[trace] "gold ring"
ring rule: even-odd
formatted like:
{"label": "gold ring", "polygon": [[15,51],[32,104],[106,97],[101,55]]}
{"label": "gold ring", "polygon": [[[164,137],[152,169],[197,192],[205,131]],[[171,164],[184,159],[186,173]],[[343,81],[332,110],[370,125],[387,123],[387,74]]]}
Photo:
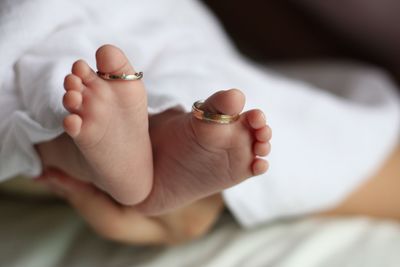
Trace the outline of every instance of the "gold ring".
{"label": "gold ring", "polygon": [[204,101],[195,101],[192,107],[192,113],[194,117],[198,119],[203,121],[221,124],[229,124],[234,122],[238,120],[240,116],[240,114],[233,115],[229,115],[214,113],[206,112],[202,110],[201,109],[201,108],[204,103]]}
{"label": "gold ring", "polygon": [[143,78],[143,72],[140,72],[132,74],[126,74],[124,73],[120,75],[116,75],[107,73],[104,73],[97,71],[97,75],[102,78],[106,80],[119,80],[132,81],[139,80]]}

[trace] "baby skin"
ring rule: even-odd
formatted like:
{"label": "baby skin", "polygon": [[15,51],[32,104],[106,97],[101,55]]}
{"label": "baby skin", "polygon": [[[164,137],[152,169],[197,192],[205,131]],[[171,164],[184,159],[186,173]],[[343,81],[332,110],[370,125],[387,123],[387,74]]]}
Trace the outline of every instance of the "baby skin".
{"label": "baby skin", "polygon": [[[73,64],[72,73],[66,76],[64,85],[66,92],[62,103],[70,114],[64,118],[64,128],[67,135],[63,135],[51,142],[40,145],[38,149],[42,156],[45,167],[55,167],[74,177],[91,182],[106,192],[117,201],[126,205],[135,205],[138,210],[146,214],[152,215],[164,213],[215,193],[241,182],[247,178],[267,172],[268,164],[264,159],[258,158],[269,154],[271,133],[261,110],[252,110],[242,113],[238,120],[230,124],[224,125],[206,122],[193,117],[191,113],[173,109],[149,117],[147,110],[147,99],[145,87],[141,80],[132,81],[106,80],[100,78],[84,61],[80,60]],[[112,45],[106,45],[99,48],[96,54],[97,68],[100,72],[118,75],[135,73],[134,69],[122,51]],[[208,98],[202,107],[203,111],[232,115],[241,113],[245,102],[244,95],[237,89],[218,92]]]}

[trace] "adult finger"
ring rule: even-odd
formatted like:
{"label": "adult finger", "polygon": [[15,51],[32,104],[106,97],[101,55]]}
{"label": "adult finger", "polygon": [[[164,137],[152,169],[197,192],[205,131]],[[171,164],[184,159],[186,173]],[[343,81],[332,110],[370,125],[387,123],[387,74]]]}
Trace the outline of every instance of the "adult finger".
{"label": "adult finger", "polygon": [[163,244],[168,242],[168,234],[164,226],[156,219],[142,215],[136,211],[133,207],[123,206],[116,202],[105,193],[94,186],[80,181],[70,177],[58,170],[51,169],[46,172],[46,176],[45,183],[49,184],[50,188],[63,197],[73,206],[87,223],[100,235],[111,240],[133,244]]}

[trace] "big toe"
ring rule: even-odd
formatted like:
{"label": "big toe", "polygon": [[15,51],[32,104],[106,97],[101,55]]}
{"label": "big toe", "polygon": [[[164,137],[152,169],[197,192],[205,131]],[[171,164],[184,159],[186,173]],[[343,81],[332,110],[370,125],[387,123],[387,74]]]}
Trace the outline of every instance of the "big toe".
{"label": "big toe", "polygon": [[117,75],[126,74],[131,74],[135,72],[128,59],[122,51],[118,48],[112,45],[107,44],[100,47],[96,52],[96,56],[97,68],[99,72]]}
{"label": "big toe", "polygon": [[222,114],[229,115],[234,115],[238,114],[243,110],[245,102],[245,96],[240,90],[236,89],[232,89],[224,91],[220,91],[214,94],[207,99],[202,106],[201,109],[206,112]]}

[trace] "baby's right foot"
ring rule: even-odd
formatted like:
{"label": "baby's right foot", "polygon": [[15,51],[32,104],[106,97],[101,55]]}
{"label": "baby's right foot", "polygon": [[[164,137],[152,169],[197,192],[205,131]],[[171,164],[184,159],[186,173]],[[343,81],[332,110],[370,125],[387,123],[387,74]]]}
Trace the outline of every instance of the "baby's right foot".
{"label": "baby's right foot", "polygon": [[[152,187],[153,170],[151,148],[148,129],[147,99],[144,84],[139,80],[134,81],[106,80],[100,78],[84,61],[79,60],[72,66],[72,73],[66,77],[64,85],[66,90],[64,98],[64,105],[70,113],[64,120],[64,129],[73,140],[78,148],[86,163],[81,166],[86,169],[86,178],[104,190],[122,204],[131,205],[136,204],[146,198]],[[136,73],[121,50],[110,45],[105,45],[96,52],[97,67],[100,72],[118,75]]]}
{"label": "baby's right foot", "polygon": [[[224,125],[206,122],[193,117],[191,113],[184,113],[173,110],[150,117],[150,133],[153,146],[154,164],[154,181],[153,190],[145,201],[139,204],[137,208],[141,211],[148,214],[155,214],[164,213],[215,193],[241,182],[247,178],[264,173],[268,166],[266,161],[258,156],[265,156],[269,153],[271,133],[270,129],[267,125],[263,113],[259,110],[251,110],[243,113],[238,120],[230,124]],[[245,102],[244,95],[238,89],[219,92],[209,97],[200,108],[205,112],[232,115],[241,113]]]}

